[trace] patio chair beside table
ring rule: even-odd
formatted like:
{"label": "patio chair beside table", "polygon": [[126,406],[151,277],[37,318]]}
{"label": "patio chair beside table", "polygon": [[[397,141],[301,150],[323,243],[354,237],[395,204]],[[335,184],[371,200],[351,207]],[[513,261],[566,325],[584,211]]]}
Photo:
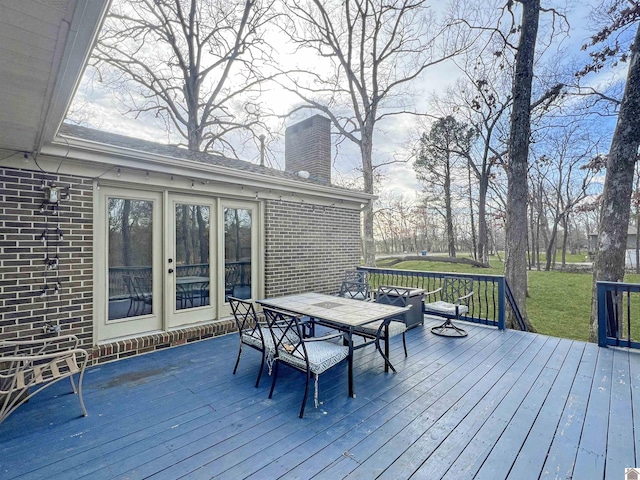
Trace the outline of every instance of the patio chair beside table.
{"label": "patio chair beside table", "polygon": [[[364,302],[357,300],[316,293],[303,293],[255,301],[263,307],[280,310],[312,318],[314,323],[341,331],[344,335],[348,348],[348,384],[349,396],[356,398],[353,382],[353,354],[355,350],[374,343],[374,340],[368,341],[355,345],[352,337],[357,334],[358,327],[374,322],[404,315],[410,310],[410,306],[401,307],[372,302]],[[389,361],[385,358],[385,367],[388,367]],[[384,342],[389,342],[387,337]]]}

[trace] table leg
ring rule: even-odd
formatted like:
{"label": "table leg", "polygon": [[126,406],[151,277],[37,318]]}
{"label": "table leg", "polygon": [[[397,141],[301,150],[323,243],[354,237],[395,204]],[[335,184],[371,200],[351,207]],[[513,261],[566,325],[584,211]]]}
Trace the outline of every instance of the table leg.
{"label": "table leg", "polygon": [[348,344],[349,348],[348,361],[348,392],[350,397],[355,398],[356,396],[354,389],[353,380],[353,337],[351,329],[348,333]]}
{"label": "table leg", "polygon": [[386,355],[385,362],[385,372],[389,372],[389,364],[387,360],[388,359],[389,359],[389,327],[388,323],[385,327],[385,357]]}

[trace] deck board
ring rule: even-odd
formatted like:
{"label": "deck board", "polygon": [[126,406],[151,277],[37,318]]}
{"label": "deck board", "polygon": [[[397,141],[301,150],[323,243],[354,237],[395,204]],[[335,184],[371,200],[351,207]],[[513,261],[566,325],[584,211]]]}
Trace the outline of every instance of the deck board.
{"label": "deck board", "polygon": [[629,356],[627,352],[614,351],[609,421],[607,444],[607,452],[605,462],[605,478],[624,477],[625,458],[635,458],[634,442],[629,441],[633,436],[633,422],[628,421],[632,416],[632,406],[629,364]]}
{"label": "deck board", "polygon": [[[566,405],[584,350],[584,345],[580,342],[571,342],[566,339],[563,343],[569,342],[569,350],[561,365],[557,365],[557,374],[546,398],[521,448],[522,455],[518,455],[509,473],[509,477],[516,479],[529,477],[533,475],[538,477],[542,476],[544,464],[560,422],[562,412]],[[546,368],[554,368],[549,364]]]}
{"label": "deck board", "polygon": [[589,402],[587,408],[573,473],[575,478],[604,478],[605,463],[609,425],[609,414],[614,351],[610,349],[600,349],[598,355],[590,392]]}
{"label": "deck board", "polygon": [[315,409],[311,397],[303,420],[297,418],[305,380],[299,373],[283,368],[272,400],[267,398],[272,378],[265,374],[258,389],[254,387],[260,355],[250,349],[244,352],[236,375],[231,374],[237,351],[237,336],[224,336],[91,368],[86,373],[84,390],[89,416],[84,419],[68,383],[63,382],[36,396],[0,425],[0,479],[94,479],[125,478],[253,479],[492,478],[621,478],[625,467],[637,466],[640,438],[640,353],[538,335],[464,324],[470,335],[453,340],[432,335],[428,328],[438,322],[426,317],[424,326],[407,331],[409,356],[405,359],[400,341],[392,341],[391,358],[399,373],[385,373],[378,353],[372,348],[357,350],[354,365],[356,398],[347,397],[346,364],[330,370],[320,377],[320,407]]}

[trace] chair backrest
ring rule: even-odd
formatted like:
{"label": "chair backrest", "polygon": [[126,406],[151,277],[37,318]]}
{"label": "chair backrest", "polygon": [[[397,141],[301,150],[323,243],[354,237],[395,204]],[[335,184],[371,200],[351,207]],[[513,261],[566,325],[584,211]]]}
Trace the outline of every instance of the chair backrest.
{"label": "chair backrest", "polygon": [[236,324],[239,334],[246,333],[250,335],[259,337],[262,341],[264,346],[264,340],[263,333],[254,308],[253,302],[229,296],[228,299]]}
{"label": "chair backrest", "polygon": [[121,278],[123,278],[123,282],[128,293],[130,297],[135,297],[136,299],[139,295],[138,294],[132,278],[128,275],[126,275]]}
{"label": "chair backrest", "polygon": [[[456,304],[460,298],[472,292],[473,290],[473,279],[462,277],[455,277],[452,276],[448,277],[444,277],[440,294],[442,301],[453,304]],[[469,299],[466,299],[460,303],[468,304]]]}
{"label": "chair backrest", "polygon": [[356,270],[346,270],[344,274],[343,281],[363,283],[367,284],[369,280],[368,276],[368,272],[364,271]]}
{"label": "chair backrest", "polygon": [[295,315],[279,310],[266,307],[263,307],[263,312],[272,337],[276,353],[276,356],[284,354],[292,355],[298,358],[303,359],[307,362],[308,358],[303,339],[303,326],[299,317]]}
{"label": "chair backrest", "polygon": [[[406,307],[409,303],[409,296],[411,292],[410,288],[397,287],[393,286],[379,286],[375,296],[375,302],[402,307]],[[406,322],[406,313],[400,316],[392,318],[392,320]]]}
{"label": "chair backrest", "polygon": [[146,299],[150,299],[152,296],[152,288],[151,279],[143,276],[135,276],[134,279],[134,285],[136,289],[137,294],[142,298]]}
{"label": "chair backrest", "polygon": [[359,282],[355,281],[343,280],[340,287],[339,296],[342,297],[356,299],[361,300],[365,300],[369,299],[370,293],[370,287],[368,283]]}

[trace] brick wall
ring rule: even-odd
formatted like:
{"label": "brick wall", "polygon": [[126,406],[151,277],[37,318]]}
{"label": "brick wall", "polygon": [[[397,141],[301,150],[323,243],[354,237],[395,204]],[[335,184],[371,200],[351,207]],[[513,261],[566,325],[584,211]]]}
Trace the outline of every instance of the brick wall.
{"label": "brick wall", "polygon": [[[82,347],[89,351],[91,363],[101,363],[231,332],[236,329],[234,321],[228,318],[217,322],[93,346],[93,201],[92,180],[85,177],[49,174],[0,166],[0,339],[37,339],[56,334],[43,332],[44,324],[59,325],[62,334],[75,334],[80,338]],[[344,208],[316,206],[270,199],[266,204],[265,224],[266,234],[265,273],[266,295],[271,296],[304,291],[336,293],[345,270],[357,267],[360,259],[359,211]],[[47,204],[41,213],[44,195],[41,185],[43,179],[49,184],[53,181],[63,192],[69,187],[70,198],[61,198],[57,215],[53,215],[53,207]],[[56,270],[46,270],[47,252],[51,258],[57,254],[60,260],[59,266],[60,290],[55,294]],[[48,231],[48,245],[44,244],[41,238],[44,231]],[[50,286],[45,297],[40,297],[44,284]],[[59,239],[56,230],[59,226],[64,238]]]}
{"label": "brick wall", "polygon": [[345,270],[357,267],[360,263],[361,250],[360,237],[360,211],[342,208],[315,206],[304,204],[275,200],[266,202],[265,222],[266,226],[265,279],[266,297],[309,291],[332,294],[337,292]]}
{"label": "brick wall", "polygon": [[285,167],[286,171],[294,173],[307,170],[312,178],[331,183],[331,121],[321,115],[316,115],[286,128],[285,136]]}
{"label": "brick wall", "polygon": [[[59,326],[64,334],[76,334],[85,348],[92,345],[93,245],[93,197],[90,179],[8,168],[0,169],[0,339],[31,339],[44,337],[44,325]],[[49,184],[53,182],[60,190],[62,198],[56,211],[52,204],[44,204],[43,180]],[[59,259],[59,270],[47,269],[47,254],[51,260],[57,255]],[[60,281],[59,292],[55,292],[57,277]],[[45,296],[41,296],[44,286],[48,286]],[[58,227],[63,235],[61,240],[58,234]],[[46,243],[42,238],[44,232],[46,237]],[[68,188],[69,196],[64,192]]]}

